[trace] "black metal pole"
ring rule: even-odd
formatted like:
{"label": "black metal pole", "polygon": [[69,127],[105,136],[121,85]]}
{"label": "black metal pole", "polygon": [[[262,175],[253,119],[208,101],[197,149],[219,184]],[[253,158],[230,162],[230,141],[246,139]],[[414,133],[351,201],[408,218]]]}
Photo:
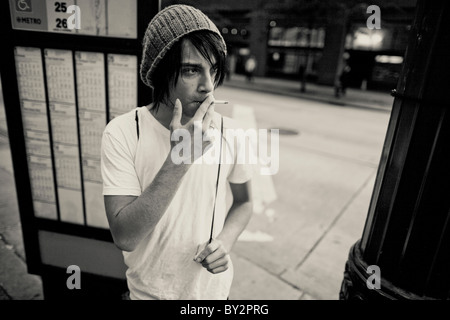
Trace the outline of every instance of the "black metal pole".
{"label": "black metal pole", "polygon": [[[376,181],[362,238],[351,248],[340,293],[340,299],[450,299],[450,113],[450,77],[450,38],[446,25],[446,18],[450,13],[449,3],[444,0],[432,1],[418,0],[415,17],[400,79],[397,88],[393,93],[395,98]],[[373,275],[367,270],[370,265],[380,267],[381,285],[379,289],[367,285]]]}

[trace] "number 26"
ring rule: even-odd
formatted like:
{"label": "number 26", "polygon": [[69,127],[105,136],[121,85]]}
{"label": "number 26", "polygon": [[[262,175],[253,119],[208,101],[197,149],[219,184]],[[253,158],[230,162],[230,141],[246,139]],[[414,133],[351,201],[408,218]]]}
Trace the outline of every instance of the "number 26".
{"label": "number 26", "polygon": [[67,19],[58,19],[60,18],[56,19],[56,24],[57,22],[56,27],[59,28],[67,28]]}

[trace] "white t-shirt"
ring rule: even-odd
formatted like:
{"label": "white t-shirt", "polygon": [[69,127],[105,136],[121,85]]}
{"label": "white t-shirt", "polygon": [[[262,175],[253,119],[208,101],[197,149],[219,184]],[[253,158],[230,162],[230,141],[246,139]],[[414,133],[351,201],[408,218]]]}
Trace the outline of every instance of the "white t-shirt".
{"label": "white t-shirt", "polygon": [[[218,164],[199,164],[197,160],[189,169],[170,205],[152,232],[142,240],[133,252],[123,252],[125,264],[128,268],[126,275],[131,299],[168,299],[173,300],[192,299],[226,299],[229,294],[233,276],[233,267],[231,263],[227,271],[217,274],[212,274],[193,260],[200,246],[206,243],[210,236],[218,168]],[[103,195],[128,195],[139,196],[154,179],[170,151],[170,131],[159,123],[149,111],[148,107],[141,107],[113,119],[107,126],[104,132],[102,142],[102,160],[101,167],[104,184]],[[226,215],[232,203],[232,197],[229,183],[243,183],[251,179],[252,169],[249,164],[231,164],[227,161],[221,165],[214,224],[214,238],[222,230]],[[239,146],[239,139],[234,139],[233,143],[222,138],[222,156],[235,157]],[[235,127],[234,121],[224,117],[224,130]],[[213,121],[216,128],[220,128],[220,115],[216,114]],[[136,119],[136,110],[138,110],[139,131],[140,135],[137,140]],[[214,144],[218,145],[221,140],[217,139]],[[214,152],[212,147],[208,152]]]}

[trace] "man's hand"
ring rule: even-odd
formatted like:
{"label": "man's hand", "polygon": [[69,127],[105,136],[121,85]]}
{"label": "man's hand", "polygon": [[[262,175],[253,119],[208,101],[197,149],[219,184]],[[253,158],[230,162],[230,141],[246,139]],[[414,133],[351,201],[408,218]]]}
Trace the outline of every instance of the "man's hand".
{"label": "man's hand", "polygon": [[199,263],[211,273],[215,274],[223,272],[227,270],[229,266],[230,261],[230,257],[223,244],[220,240],[214,239],[193,259]]}
{"label": "man's hand", "polygon": [[[214,100],[213,96],[208,96],[201,104],[193,117],[184,125],[181,124],[182,114],[182,105],[178,98],[175,103],[172,120],[170,124],[171,138],[171,149],[173,150],[178,144],[183,143],[183,141],[175,140],[180,136],[184,137],[189,136],[190,138],[190,145],[183,145],[182,151],[185,151],[185,149],[190,147],[191,155],[190,159],[192,163],[204,154],[212,145],[213,139],[209,138],[203,139],[204,135],[210,128],[214,113]],[[189,156],[183,154],[183,158],[187,158]]]}

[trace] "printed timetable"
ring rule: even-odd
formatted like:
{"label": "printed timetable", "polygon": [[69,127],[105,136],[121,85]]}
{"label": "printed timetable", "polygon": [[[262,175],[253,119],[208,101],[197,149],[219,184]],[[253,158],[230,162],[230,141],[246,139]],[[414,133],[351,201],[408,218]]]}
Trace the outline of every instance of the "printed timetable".
{"label": "printed timetable", "polygon": [[15,47],[15,60],[18,77],[18,86],[29,172],[35,217],[43,218],[107,229],[109,227],[105,211],[103,197],[103,183],[101,173],[101,138],[108,121],[119,115],[137,107],[137,56],[45,48]]}
{"label": "printed timetable", "polygon": [[81,187],[81,174],[79,150],[77,115],[76,108],[74,75],[72,57],[72,51],[62,50],[44,49],[49,104],[50,110],[51,127],[53,135],[53,149],[54,153],[60,217],[62,221],[80,224],[84,224],[83,201]]}
{"label": "printed timetable", "polygon": [[46,104],[43,70],[41,50],[36,48],[15,47],[15,58],[19,89],[20,102],[23,121],[26,150],[33,202],[35,216],[55,220],[57,219],[57,212],[52,165],[48,122]]}
{"label": "printed timetable", "polygon": [[102,191],[102,180],[100,167],[101,147],[101,140],[103,131],[107,122],[106,115],[106,93],[105,82],[104,55],[101,53],[83,52],[76,52],[75,55],[77,86],[78,102],[78,114],[81,144],[82,165],[87,224],[92,226],[108,228],[108,224],[105,212]]}
{"label": "printed timetable", "polygon": [[137,57],[129,55],[108,54],[108,82],[109,100],[110,120],[117,116],[135,108],[137,99]]}

